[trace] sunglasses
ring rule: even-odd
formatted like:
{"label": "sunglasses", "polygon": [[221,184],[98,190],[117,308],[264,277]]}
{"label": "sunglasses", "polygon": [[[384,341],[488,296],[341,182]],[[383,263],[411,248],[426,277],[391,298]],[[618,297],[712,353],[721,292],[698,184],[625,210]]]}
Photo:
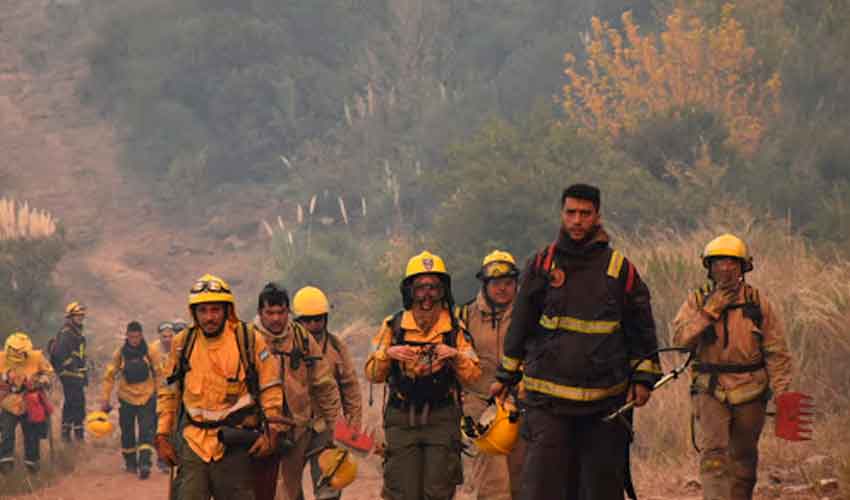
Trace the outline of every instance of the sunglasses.
{"label": "sunglasses", "polygon": [[306,316],[302,316],[298,318],[298,321],[302,323],[306,323],[317,322],[323,321],[325,319],[326,315],[322,315]]}
{"label": "sunglasses", "polygon": [[191,293],[196,294],[205,291],[216,293],[219,292],[231,293],[231,290],[227,287],[221,282],[216,280],[212,280],[210,281],[199,281],[195,283],[192,287],[190,291]]}

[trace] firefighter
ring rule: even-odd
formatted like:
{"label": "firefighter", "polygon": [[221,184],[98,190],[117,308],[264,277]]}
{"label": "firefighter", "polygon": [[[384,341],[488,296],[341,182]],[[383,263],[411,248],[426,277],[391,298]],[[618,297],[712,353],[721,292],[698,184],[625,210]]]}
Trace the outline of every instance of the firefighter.
{"label": "firefighter", "polygon": [[[483,375],[474,383],[464,385],[464,408],[467,415],[478,421],[486,411],[490,385],[494,381],[502,356],[503,342],[511,321],[519,274],[514,256],[502,250],[494,250],[483,259],[482,266],[476,275],[482,285],[475,299],[459,308],[458,315],[466,326],[474,341]],[[466,482],[467,486],[475,490],[474,498],[482,500],[509,500],[519,497],[520,476],[524,452],[524,443],[520,442],[509,455],[496,455],[480,452],[472,459],[471,469]]]}
{"label": "firefighter", "polygon": [[[321,349],[321,355],[330,368],[337,386],[343,414],[348,425],[358,433],[362,428],[362,396],[360,386],[354,365],[348,350],[339,337],[328,331],[327,327],[330,307],[327,297],[319,288],[309,286],[301,289],[293,296],[292,307],[296,319],[313,337]],[[333,427],[316,435],[316,441],[308,447],[312,450],[330,446],[333,442]],[[322,476],[322,471],[319,465],[319,454],[315,453],[310,457],[310,469],[313,483],[318,484]],[[314,496],[318,499],[340,498],[341,493],[325,484]]]}
{"label": "firefighter", "polygon": [[58,333],[51,357],[63,388],[64,398],[62,413],[61,436],[63,441],[70,442],[72,434],[79,442],[84,440],[84,428],[83,423],[86,413],[86,407],[85,388],[88,384],[88,359],[86,349],[86,337],[84,333],[84,324],[87,312],[86,306],[78,302],[70,302],[65,309],[65,323]]}
{"label": "firefighter", "polygon": [[604,500],[622,499],[624,487],[629,490],[628,458],[629,434],[627,427],[620,422],[606,423],[601,418],[630,399],[641,407],[649,400],[652,386],[660,377],[655,330],[648,289],[640,278],[634,265],[609,246],[609,238],[601,223],[599,189],[579,183],[564,190],[561,197],[561,226],[557,239],[533,258],[524,269],[513,311],[513,319],[504,343],[504,355],[491,394],[502,394],[507,387],[523,381],[525,393],[524,431],[528,444],[522,475],[521,500],[557,499]]}
{"label": "firefighter", "polygon": [[[207,274],[195,282],[189,293],[189,305],[194,324],[174,338],[169,363],[173,370],[167,386],[160,388],[158,400],[158,426],[155,444],[159,458],[164,460],[171,466],[179,465],[175,483],[176,497],[182,500],[207,500],[211,496],[219,500],[254,500],[252,457],[268,456],[276,447],[280,425],[283,396],[278,358],[270,353],[262,336],[239,320],[236,314],[234,297],[228,284],[220,278]],[[226,436],[239,436],[225,445],[222,440]],[[173,433],[176,446],[169,438]]]}
{"label": "firefighter", "polygon": [[385,319],[379,332],[372,342],[373,349],[366,362],[365,373],[370,382],[388,384],[388,398],[384,412],[385,450],[383,498],[390,500],[409,500],[414,499],[447,500],[453,498],[456,486],[463,482],[460,428],[460,384],[468,384],[480,377],[479,361],[468,333],[455,317],[450,276],[442,259],[427,250],[409,259],[404,278],[400,286],[404,309]]}
{"label": "firefighter", "polygon": [[0,474],[6,474],[14,468],[14,458],[16,427],[20,422],[24,439],[24,465],[29,472],[37,472],[39,468],[40,453],[39,441],[47,436],[49,422],[48,417],[52,410],[45,392],[49,390],[50,377],[54,370],[41,351],[35,350],[28,335],[22,332],[15,332],[5,339],[4,349],[0,354]]}
{"label": "firefighter", "polygon": [[255,330],[262,333],[274,356],[280,359],[280,366],[286,398],[282,406],[282,413],[291,424],[286,433],[279,454],[274,454],[257,463],[255,467],[255,484],[257,500],[271,500],[275,499],[279,464],[286,498],[293,500],[303,500],[302,479],[305,465],[310,458],[322,451],[326,443],[322,437],[327,429],[332,429],[340,409],[339,392],[330,366],[322,357],[321,347],[303,326],[290,318],[289,311],[290,302],[287,290],[277,283],[268,283],[260,293],[258,301],[258,313],[253,324]]}
{"label": "firefighter", "polygon": [[[163,385],[165,381],[164,377],[172,372],[168,365],[168,361],[174,336],[187,327],[182,320],[176,320],[172,322],[167,321],[161,322],[158,326],[158,334],[159,338],[150,344],[150,349],[152,353],[156,353],[160,360],[158,368],[162,376],[161,378],[157,380],[158,385]],[[157,459],[157,467],[163,472],[169,472],[168,464],[164,460]]]}
{"label": "firefighter", "polygon": [[141,480],[149,477],[154,449],[152,445],[156,427],[156,392],[163,378],[162,364],[159,352],[149,347],[144,338],[142,325],[135,320],[127,324],[125,344],[115,351],[104,375],[101,408],[106,414],[112,410],[111,400],[116,377],[118,378],[119,424],[121,431],[121,445],[126,471],[138,475]]}
{"label": "firefighter", "polygon": [[702,255],[704,267],[708,270],[708,284],[689,294],[673,322],[675,345],[696,349],[696,360],[692,370],[692,402],[700,453],[700,472],[705,500],[742,500],[751,498],[756,481],[759,438],[765,421],[766,405],[771,393],[781,395],[787,391],[791,382],[792,363],[785,338],[783,325],[767,298],[745,281],[745,274],[753,269],[752,259],[745,242],[732,234],[723,234],[707,244]]}

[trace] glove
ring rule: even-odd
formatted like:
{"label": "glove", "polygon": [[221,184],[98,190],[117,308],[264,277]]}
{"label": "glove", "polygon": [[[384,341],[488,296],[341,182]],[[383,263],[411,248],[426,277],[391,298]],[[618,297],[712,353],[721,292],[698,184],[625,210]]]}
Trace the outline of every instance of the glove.
{"label": "glove", "polygon": [[262,433],[249,450],[250,455],[260,458],[271,455],[277,448],[278,435],[277,431],[273,431],[269,430],[269,431]]}
{"label": "glove", "polygon": [[719,319],[724,310],[735,300],[736,294],[736,289],[718,287],[709,295],[703,307],[703,311],[709,316],[715,320]]}
{"label": "glove", "polygon": [[178,461],[175,450],[167,434],[157,434],[154,439],[154,445],[156,449],[159,460],[163,461],[172,467],[177,465]]}

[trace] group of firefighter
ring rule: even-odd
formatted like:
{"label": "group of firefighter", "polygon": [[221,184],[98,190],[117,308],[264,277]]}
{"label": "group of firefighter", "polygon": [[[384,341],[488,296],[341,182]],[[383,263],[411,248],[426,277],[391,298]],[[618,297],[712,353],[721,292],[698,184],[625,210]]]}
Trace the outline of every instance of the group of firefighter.
{"label": "group of firefighter", "polygon": [[[383,384],[383,439],[374,448],[383,457],[383,498],[390,500],[449,500],[466,479],[465,491],[482,500],[612,500],[634,495],[629,469],[633,408],[645,406],[663,375],[649,290],[633,263],[611,246],[601,218],[599,188],[577,183],[563,190],[557,239],[530,257],[521,272],[512,254],[497,249],[486,255],[476,276],[482,285],[475,299],[455,305],[448,268],[440,257],[427,251],[410,258],[400,287],[403,309],[383,320],[364,366],[369,384]],[[309,462],[315,499],[338,498],[357,473],[356,462],[348,448],[334,443],[340,433],[355,442],[363,433],[361,387],[344,339],[328,332],[329,299],[316,287],[302,288],[290,299],[285,287],[269,282],[259,294],[256,317],[248,324],[237,318],[234,295],[225,281],[208,273],[192,286],[188,298],[191,323],[165,322],[159,325],[160,340],[147,346],[139,322],[127,324],[125,344],[117,350],[105,372],[100,410],[86,417],[84,388],[88,381],[82,304],[70,303],[61,332],[42,355],[21,331],[10,335],[0,356],[0,473],[12,471],[16,424],[23,426],[26,468],[37,469],[45,422],[34,417],[55,369],[64,390],[61,435],[65,442],[108,431],[113,387],[117,379],[122,448],[127,470],[148,478],[155,450],[162,468],[171,472],[170,496],[182,500],[274,499],[279,482],[290,500],[302,499],[302,473]],[[781,322],[767,298],[744,279],[754,266],[745,242],[729,233],[708,242],[702,256],[709,282],[688,294],[673,322],[673,345],[691,354],[694,437],[700,451],[700,474],[705,500],[751,499],[757,476],[758,445],[771,397],[788,399],[792,367]],[[777,403],[779,418],[791,406]]]}

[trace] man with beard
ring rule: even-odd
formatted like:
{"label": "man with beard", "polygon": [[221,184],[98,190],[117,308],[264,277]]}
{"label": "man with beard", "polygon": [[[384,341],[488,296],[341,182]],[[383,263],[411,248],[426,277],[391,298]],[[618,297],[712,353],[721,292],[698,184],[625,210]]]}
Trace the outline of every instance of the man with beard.
{"label": "man with beard", "polygon": [[405,500],[426,498],[430,500],[448,500],[454,497],[456,486],[462,483],[460,421],[462,413],[460,402],[460,384],[471,383],[480,376],[479,362],[470,337],[455,316],[450,277],[442,258],[427,251],[410,258],[400,287],[405,309],[385,319],[379,332],[372,342],[372,351],[365,365],[366,377],[373,383],[387,383],[389,395],[384,415],[384,428],[386,440],[383,497],[388,500]]}
{"label": "man with beard", "polygon": [[621,422],[605,423],[603,417],[631,399],[639,408],[649,400],[652,386],[661,376],[649,290],[640,278],[634,265],[609,246],[609,238],[601,224],[599,189],[578,183],[565,189],[561,198],[561,227],[556,241],[540,252],[526,265],[521,278],[512,323],[505,340],[502,363],[491,393],[498,394],[522,380],[526,394],[524,404],[527,409],[524,422],[528,446],[522,474],[521,500],[622,500],[624,488],[629,489],[628,460],[629,432]]}
{"label": "man with beard", "polygon": [[[277,446],[277,436],[281,429],[283,395],[278,358],[270,353],[262,336],[237,318],[235,300],[228,284],[220,278],[207,274],[200,278],[190,289],[189,304],[193,325],[174,338],[169,363],[174,369],[167,386],[160,389],[158,400],[158,426],[155,444],[159,458],[172,466],[179,465],[176,481],[176,497],[182,500],[208,500],[211,496],[218,500],[254,500],[252,457],[260,458],[269,455]],[[220,439],[221,433],[249,437],[226,446]],[[176,446],[169,439],[173,436]]]}
{"label": "man with beard", "polygon": [[288,500],[303,500],[302,477],[306,462],[329,444],[322,436],[327,429],[332,429],[340,409],[339,393],[330,367],[322,357],[321,347],[302,325],[291,320],[289,313],[290,303],[288,293],[283,287],[275,283],[268,283],[261,292],[258,299],[258,313],[252,327],[263,335],[274,357],[279,357],[284,390],[286,397],[281,409],[283,414],[291,423],[285,434],[286,438],[280,454],[273,454],[255,464],[255,488],[257,500],[271,500],[275,498],[279,463],[286,496]]}
{"label": "man with beard", "polygon": [[115,351],[104,375],[101,410],[107,413],[111,411],[111,399],[115,381],[118,377],[119,422],[121,433],[122,453],[125,463],[125,470],[144,479],[149,478],[154,447],[152,446],[156,422],[156,392],[163,378],[161,359],[158,351],[149,348],[143,336],[142,325],[135,320],[127,324],[125,344]]}
{"label": "man with beard", "polygon": [[64,401],[62,412],[61,437],[64,442],[71,442],[72,432],[78,441],[84,441],[84,428],[83,423],[86,412],[85,388],[88,384],[88,359],[86,349],[86,338],[84,334],[84,324],[87,312],[86,306],[78,302],[70,302],[65,309],[65,323],[60,330],[50,351],[51,360],[63,387]]}
{"label": "man with beard", "polygon": [[[480,362],[482,375],[476,382],[464,385],[465,396],[464,403],[465,413],[476,421],[487,411],[490,385],[494,380],[502,358],[503,342],[512,319],[513,303],[517,291],[518,271],[514,257],[507,251],[495,250],[483,258],[482,267],[475,276],[481,281],[481,287],[475,299],[459,308],[459,315],[472,337]],[[519,496],[521,466],[524,458],[524,442],[520,441],[508,455],[492,455],[480,451],[474,456],[465,487],[474,490],[474,498],[481,500],[510,500]]]}
{"label": "man with beard", "polygon": [[[756,483],[758,459],[758,443],[766,417],[766,405],[772,389],[779,402],[791,383],[792,365],[782,324],[774,308],[764,295],[745,281],[745,274],[753,269],[752,259],[744,241],[731,234],[723,234],[709,242],[703,251],[703,265],[708,271],[709,284],[690,294],[673,321],[675,345],[696,350],[696,360],[693,367],[691,393],[700,452],[700,473],[705,500],[746,500],[751,498]],[[781,417],[782,405],[777,403]]]}
{"label": "man with beard", "polygon": [[[326,295],[317,287],[307,286],[297,291],[293,298],[292,307],[297,322],[307,330],[320,347],[321,355],[331,370],[339,395],[343,414],[349,426],[359,433],[362,423],[362,396],[358,379],[354,365],[348,350],[341,339],[327,330],[330,305]],[[308,448],[314,450],[329,446],[333,443],[333,427],[315,435],[315,441]],[[341,498],[341,492],[335,490],[328,485],[317,488],[314,496],[318,500]],[[319,484],[322,473],[319,462],[319,454],[313,454],[310,460],[311,474],[314,484]]]}

